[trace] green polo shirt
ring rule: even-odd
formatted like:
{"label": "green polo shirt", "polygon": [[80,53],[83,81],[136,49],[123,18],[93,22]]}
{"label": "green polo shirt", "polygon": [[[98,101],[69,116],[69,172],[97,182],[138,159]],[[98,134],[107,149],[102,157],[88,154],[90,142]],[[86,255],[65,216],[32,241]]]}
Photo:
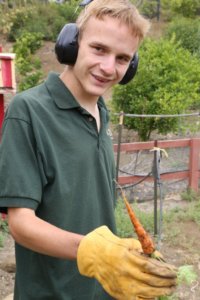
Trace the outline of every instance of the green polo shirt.
{"label": "green polo shirt", "polygon": [[[79,104],[56,74],[51,72],[46,81],[40,85],[24,92],[17,94],[9,106],[4,120],[0,152],[0,211],[6,211],[8,207],[23,207],[33,209],[40,218],[63,229],[77,233],[85,234],[104,224],[108,226],[112,231],[116,232],[114,217],[114,187],[115,169],[112,142],[108,125],[108,112],[102,98],[98,100],[101,122],[101,129],[98,133],[95,119],[86,111]],[[71,261],[54,258],[36,253],[16,244],[16,259],[17,265],[15,291],[15,300],[98,300],[112,299],[101,288],[95,280],[80,275],[75,261]]]}

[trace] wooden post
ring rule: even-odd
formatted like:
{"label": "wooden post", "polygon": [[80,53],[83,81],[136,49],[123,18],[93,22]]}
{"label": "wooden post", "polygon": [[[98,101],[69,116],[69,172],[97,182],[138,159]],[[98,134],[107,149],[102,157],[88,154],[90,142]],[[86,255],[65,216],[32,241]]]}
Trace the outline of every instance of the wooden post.
{"label": "wooden post", "polygon": [[198,191],[199,173],[199,164],[200,146],[200,139],[196,138],[192,138],[190,144],[190,152],[189,171],[189,188],[197,192]]}

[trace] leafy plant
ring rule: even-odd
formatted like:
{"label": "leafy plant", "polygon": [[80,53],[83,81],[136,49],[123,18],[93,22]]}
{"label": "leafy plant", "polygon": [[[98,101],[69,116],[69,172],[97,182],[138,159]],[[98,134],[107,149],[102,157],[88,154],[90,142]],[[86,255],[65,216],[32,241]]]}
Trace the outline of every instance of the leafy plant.
{"label": "leafy plant", "polygon": [[65,23],[74,22],[78,12],[78,1],[74,0],[72,1],[67,1],[62,4],[58,5],[55,3],[51,3],[48,1],[27,1],[21,5],[20,4],[15,6],[7,7],[2,14],[2,17],[0,21],[0,33],[2,33],[6,36],[8,40],[13,42],[22,35],[26,32],[33,33],[42,33],[45,40],[55,40],[59,32]]}
{"label": "leafy plant", "polygon": [[[169,41],[164,39],[158,40],[147,39],[139,50],[140,58],[139,68],[136,76],[133,81],[126,85],[119,85],[114,88],[112,100],[112,109],[116,112],[122,112],[132,114],[153,114],[160,115],[186,113],[192,107],[197,107],[199,104],[200,61],[188,51],[179,46],[173,39]],[[139,138],[144,141],[150,139],[151,133],[155,130],[162,134],[166,134],[169,132],[177,132],[179,128],[179,123],[178,118],[135,118],[124,117],[124,123],[127,128],[137,131]]]}
{"label": "leafy plant", "polygon": [[35,86],[39,83],[42,78],[43,73],[40,71],[35,71],[34,73],[30,74],[27,76],[26,76],[20,81],[19,86],[19,91],[27,90],[28,89]]}
{"label": "leafy plant", "polygon": [[200,225],[200,200],[197,201],[191,204],[194,204],[190,206],[186,214],[190,220],[194,221],[196,224]]}
{"label": "leafy plant", "polygon": [[199,194],[195,191],[193,189],[189,189],[189,188],[181,194],[181,198],[184,200],[191,202],[194,201],[198,201],[199,199]]}
{"label": "leafy plant", "polygon": [[0,214],[0,247],[3,247],[5,237],[8,232],[9,232],[7,220],[2,218]]}
{"label": "leafy plant", "polygon": [[193,54],[196,54],[200,59],[200,26],[199,19],[195,19],[181,18],[179,17],[169,24],[170,25],[166,27],[165,37],[170,38],[174,37],[175,41],[179,43],[182,47],[188,50]]}
{"label": "leafy plant", "polygon": [[25,58],[31,54],[34,54],[36,50],[40,48],[42,44],[42,40],[43,36],[41,33],[36,33],[24,32],[23,35],[18,38],[15,43],[13,47],[13,49],[16,54],[17,58],[20,57],[21,57]]}
{"label": "leafy plant", "polygon": [[178,270],[178,284],[182,284],[184,283],[188,285],[191,285],[193,281],[197,279],[197,275],[194,271],[193,266],[189,265],[182,265],[184,266],[180,266]]}
{"label": "leafy plant", "polygon": [[144,1],[141,6],[140,9],[141,12],[147,17],[153,19],[151,18],[157,17],[158,13],[158,1],[156,0],[152,0],[154,1]]}
{"label": "leafy plant", "polygon": [[19,74],[19,79],[18,90],[21,91],[25,90],[34,86],[39,83],[41,79],[43,74],[41,70],[41,61],[37,58],[33,57],[33,55],[36,51],[36,50],[40,48],[42,44],[42,37],[43,37],[41,33],[34,33],[32,34],[26,31],[23,35],[19,37],[13,47],[13,49],[16,54],[16,62],[17,70]]}
{"label": "leafy plant", "polygon": [[[185,284],[189,286],[197,279],[197,275],[193,268],[193,266],[189,265],[183,265],[178,268],[177,277],[178,285],[180,285]],[[164,296],[158,297],[158,300],[178,300],[178,299],[175,292],[173,295],[169,296]]]}
{"label": "leafy plant", "polygon": [[173,12],[177,14],[181,15],[185,17],[194,17],[199,14],[200,5],[199,0],[169,0],[171,1],[166,0],[162,0],[162,5],[164,6],[168,6],[172,13]]}

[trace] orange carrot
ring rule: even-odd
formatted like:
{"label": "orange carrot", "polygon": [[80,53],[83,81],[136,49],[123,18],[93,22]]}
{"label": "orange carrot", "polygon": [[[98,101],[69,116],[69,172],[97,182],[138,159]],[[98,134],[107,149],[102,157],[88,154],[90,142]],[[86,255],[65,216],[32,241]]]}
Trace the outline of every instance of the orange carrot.
{"label": "orange carrot", "polygon": [[144,253],[148,255],[150,255],[154,253],[155,251],[155,247],[153,242],[150,236],[145,230],[142,225],[137,218],[134,212],[125,195],[121,187],[120,188],[121,192],[123,200],[124,200],[130,219],[133,225],[138,238],[140,242]]}

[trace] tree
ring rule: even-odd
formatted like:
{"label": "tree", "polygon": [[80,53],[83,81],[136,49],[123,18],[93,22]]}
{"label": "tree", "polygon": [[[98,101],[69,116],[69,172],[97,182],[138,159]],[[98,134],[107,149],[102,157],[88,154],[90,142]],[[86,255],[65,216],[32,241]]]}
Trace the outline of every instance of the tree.
{"label": "tree", "polygon": [[162,0],[162,4],[163,6],[167,6],[172,11],[176,13],[185,17],[193,17],[199,14],[200,12],[200,0],[169,0],[171,1],[166,0]]}
{"label": "tree", "polygon": [[172,38],[170,37],[174,36],[175,40],[179,42],[179,43],[182,47],[187,49],[193,54],[195,54],[199,56],[200,59],[200,22],[199,18],[194,19],[186,18],[182,18],[178,18],[173,20],[166,29],[166,33],[165,34],[167,38]]}
{"label": "tree", "polygon": [[[189,51],[182,48],[172,40],[161,39],[160,41],[148,39],[144,42],[139,51],[140,59],[138,72],[134,80],[127,85],[119,85],[113,89],[113,96],[111,104],[115,112],[122,112],[133,114],[179,114],[184,113],[194,105],[198,106],[200,102],[200,92],[199,88],[200,76],[200,62],[198,58],[193,56]],[[175,132],[178,127],[178,118],[130,118],[126,117],[124,123],[128,128],[136,130],[141,140],[149,140],[152,131],[156,130],[160,133],[165,134],[168,132]]]}

